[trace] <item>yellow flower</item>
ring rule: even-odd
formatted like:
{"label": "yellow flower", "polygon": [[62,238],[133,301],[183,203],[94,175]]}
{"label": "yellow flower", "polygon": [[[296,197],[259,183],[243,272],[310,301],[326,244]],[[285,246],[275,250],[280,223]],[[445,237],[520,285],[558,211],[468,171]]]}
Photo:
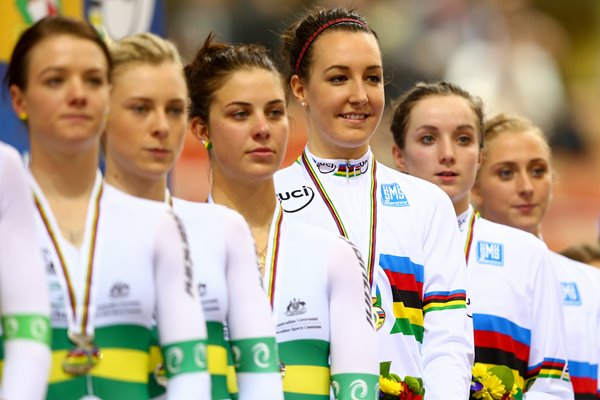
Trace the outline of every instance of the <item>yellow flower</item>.
{"label": "yellow flower", "polygon": [[473,366],[472,371],[473,377],[476,378],[482,379],[487,378],[490,374],[487,367],[483,364],[479,363],[477,363]]}
{"label": "yellow flower", "polygon": [[482,383],[485,387],[484,392],[487,392],[491,396],[488,400],[494,399],[497,400],[501,399],[506,392],[505,387],[502,382],[497,376],[493,375],[489,375],[483,379]]}
{"label": "yellow flower", "polygon": [[394,395],[399,395],[403,391],[403,387],[400,383],[390,379],[380,376],[379,379],[380,390],[384,393]]}

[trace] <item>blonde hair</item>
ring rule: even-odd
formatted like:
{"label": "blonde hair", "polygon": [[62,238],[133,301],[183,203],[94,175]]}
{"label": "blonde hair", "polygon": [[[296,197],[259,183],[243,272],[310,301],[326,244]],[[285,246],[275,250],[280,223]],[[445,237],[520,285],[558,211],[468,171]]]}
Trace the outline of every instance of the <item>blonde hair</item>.
{"label": "blonde hair", "polygon": [[127,64],[136,63],[147,63],[156,65],[165,62],[173,62],[182,66],[181,56],[173,43],[154,34],[145,32],[123,38],[109,44],[110,51],[114,66],[113,69],[113,74],[118,74],[120,69]]}
{"label": "blonde hair", "polygon": [[[542,129],[530,120],[519,115],[514,115],[503,113],[501,113],[486,121],[484,129],[484,142],[488,143],[495,138],[500,135],[507,132],[516,132],[521,133],[526,131],[531,132],[538,136],[543,142],[547,148],[550,157],[550,161],[552,161],[552,152],[547,138]],[[484,146],[484,154],[485,152],[485,144]]]}

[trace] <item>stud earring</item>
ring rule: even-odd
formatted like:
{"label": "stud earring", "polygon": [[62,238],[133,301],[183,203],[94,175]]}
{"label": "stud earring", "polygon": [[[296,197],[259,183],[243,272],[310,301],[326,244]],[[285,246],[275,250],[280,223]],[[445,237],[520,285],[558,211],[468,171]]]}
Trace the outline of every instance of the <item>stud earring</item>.
{"label": "stud earring", "polygon": [[24,122],[27,121],[28,117],[28,114],[27,113],[23,111],[18,114],[18,118],[22,121]]}
{"label": "stud earring", "polygon": [[201,143],[203,146],[207,151],[211,149],[212,149],[212,144],[209,139],[203,139],[202,138]]}

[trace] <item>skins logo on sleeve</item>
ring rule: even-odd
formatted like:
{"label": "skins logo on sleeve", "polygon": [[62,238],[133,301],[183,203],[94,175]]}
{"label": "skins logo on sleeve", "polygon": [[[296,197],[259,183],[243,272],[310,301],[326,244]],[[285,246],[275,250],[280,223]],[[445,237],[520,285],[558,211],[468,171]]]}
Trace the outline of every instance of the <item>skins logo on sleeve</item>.
{"label": "skins logo on sleeve", "polygon": [[486,264],[498,266],[504,266],[504,249],[503,244],[483,241],[477,241],[477,261],[482,264]]}
{"label": "skins logo on sleeve", "polygon": [[313,189],[310,187],[304,185],[299,189],[276,194],[281,203],[283,210],[288,213],[292,213],[297,212],[303,209],[311,203],[315,195]]}
{"label": "skins logo on sleeve", "polygon": [[581,306],[581,299],[577,285],[575,282],[561,282],[561,289],[563,296],[563,301],[564,305],[577,306]]}
{"label": "skins logo on sleeve", "polygon": [[405,194],[402,191],[399,184],[395,183],[389,184],[381,184],[381,201],[383,206],[398,207],[405,207],[410,206]]}

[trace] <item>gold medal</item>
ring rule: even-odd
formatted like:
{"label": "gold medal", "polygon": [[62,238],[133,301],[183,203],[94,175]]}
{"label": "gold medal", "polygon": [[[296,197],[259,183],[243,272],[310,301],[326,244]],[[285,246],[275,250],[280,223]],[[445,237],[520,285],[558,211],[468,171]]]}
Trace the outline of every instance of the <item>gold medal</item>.
{"label": "gold medal", "polygon": [[65,373],[76,376],[86,375],[91,369],[95,367],[102,357],[100,350],[94,345],[92,336],[81,334],[74,334],[69,331],[69,339],[74,343],[76,347],[68,352],[63,361],[62,366]]}

